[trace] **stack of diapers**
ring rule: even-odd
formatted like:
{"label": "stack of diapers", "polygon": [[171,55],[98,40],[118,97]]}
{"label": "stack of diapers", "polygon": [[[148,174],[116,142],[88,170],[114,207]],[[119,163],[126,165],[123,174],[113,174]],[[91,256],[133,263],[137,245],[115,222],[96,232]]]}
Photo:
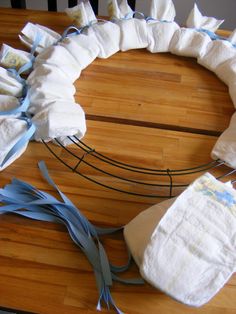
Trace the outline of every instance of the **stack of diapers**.
{"label": "stack of diapers", "polygon": [[[99,48],[98,57],[101,58],[107,58],[119,51],[120,35],[120,30],[118,26],[113,23],[109,21],[101,20],[97,20],[90,3],[88,0],[80,0],[77,6],[66,10],[66,12],[73,21],[76,26],[80,28],[83,33],[87,35],[90,42],[96,42]],[[94,46],[94,53],[96,52],[96,48]]]}
{"label": "stack of diapers", "polygon": [[145,18],[133,18],[134,13],[127,3],[127,0],[123,0],[119,2],[119,4],[117,0],[108,0],[108,10],[110,17],[113,21],[113,22],[119,26],[121,32],[120,36],[120,51],[126,51],[131,49],[135,49],[146,48],[148,45],[148,37],[147,24]]}
{"label": "stack of diapers", "polygon": [[236,113],[234,113],[231,119],[229,127],[224,131],[218,139],[211,153],[212,158],[217,160],[218,159],[219,159],[225,162],[228,166],[233,168],[236,169]]}
{"label": "stack of diapers", "polygon": [[171,53],[178,55],[199,58],[204,55],[208,46],[212,41],[207,31],[215,32],[218,28],[223,22],[223,20],[216,20],[215,18],[203,16],[195,3],[194,7],[190,13],[186,22],[186,28],[179,28],[175,33],[171,41],[170,45],[170,49]]}
{"label": "stack of diapers", "polygon": [[124,235],[128,246],[137,264],[144,279],[154,286],[182,303],[196,307],[204,305],[220,290],[236,270],[236,239],[235,235],[236,225],[236,192],[232,187],[217,180],[210,174],[206,173],[189,186],[180,196],[173,200],[168,200],[155,206],[143,212],[125,226]]}
{"label": "stack of diapers", "polygon": [[178,24],[174,22],[175,15],[175,9],[172,0],[152,0],[151,4],[150,15],[149,13],[150,18],[147,19],[148,43],[147,50],[153,53],[162,52],[168,52],[169,48],[170,42],[174,34],[179,28]]}
{"label": "stack of diapers", "polygon": [[0,94],[5,95],[11,95],[17,97],[21,97],[23,92],[23,83],[18,80],[15,74],[16,73],[12,73],[8,70],[2,67],[0,67]]}
{"label": "stack of diapers", "polygon": [[37,24],[33,24],[29,22],[25,26],[21,31],[21,33],[19,37],[22,43],[26,45],[28,47],[32,48],[36,42],[40,42],[39,43],[36,48],[36,52],[41,52],[46,48],[52,45],[57,43],[61,38],[61,36],[56,32],[44,26]]}
{"label": "stack of diapers", "polygon": [[[220,38],[212,41],[208,44],[205,54],[199,57],[198,59],[198,63],[210,70],[216,73],[217,67],[221,65],[224,62],[231,59],[236,57],[236,46],[235,48],[236,40],[236,31],[234,31],[228,39],[224,39]],[[220,75],[220,71],[218,69],[218,75]]]}

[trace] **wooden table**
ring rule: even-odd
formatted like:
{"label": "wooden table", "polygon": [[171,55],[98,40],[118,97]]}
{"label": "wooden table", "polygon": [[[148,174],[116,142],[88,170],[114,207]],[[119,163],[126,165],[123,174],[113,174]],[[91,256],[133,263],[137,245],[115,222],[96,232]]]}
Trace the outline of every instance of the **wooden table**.
{"label": "wooden table", "polygon": [[[83,142],[107,156],[133,165],[158,169],[180,169],[194,167],[211,161],[210,152],[218,136],[227,126],[234,110],[226,87],[216,76],[197,64],[196,60],[167,54],[153,55],[144,50],[116,54],[107,60],[98,59],[84,71],[76,84],[77,91],[76,98],[86,111],[88,130]],[[2,307],[37,313],[96,313],[97,292],[93,272],[85,257],[71,241],[65,229],[58,225],[33,221],[10,215],[0,217],[0,303]],[[12,165],[0,173],[1,188],[14,177],[24,180],[45,191],[53,192],[41,176],[37,166],[38,160],[45,160],[51,175],[60,188],[82,211],[94,224],[110,226],[119,226],[127,223],[140,212],[162,199],[134,196],[103,188],[70,171],[57,160],[52,155],[42,143],[31,142],[25,154]],[[203,314],[236,313],[236,278],[235,274],[211,302],[199,309],[191,308],[180,304],[147,284],[136,287],[115,283],[112,292],[118,306],[126,313],[176,313],[199,313]],[[65,14],[7,9],[1,9],[0,41],[18,48],[24,48],[17,37],[26,22],[29,21],[47,26],[61,33],[71,23]],[[103,239],[111,260],[121,263],[126,259],[125,246],[121,234]],[[107,185],[120,184],[118,181],[81,164],[80,172]],[[135,184],[127,183],[120,187],[130,191],[151,192],[140,190]],[[188,183],[200,173],[186,177],[180,176],[177,180],[181,183]],[[138,275],[138,268],[133,265],[127,276]],[[213,172],[218,175],[225,173],[230,169],[221,167]],[[64,149],[56,148],[58,154],[63,158],[67,158]],[[131,179],[140,179],[138,174],[133,173]],[[154,182],[156,178],[148,178],[149,182]],[[161,178],[157,180],[168,182]],[[85,156],[86,160],[92,157]]]}

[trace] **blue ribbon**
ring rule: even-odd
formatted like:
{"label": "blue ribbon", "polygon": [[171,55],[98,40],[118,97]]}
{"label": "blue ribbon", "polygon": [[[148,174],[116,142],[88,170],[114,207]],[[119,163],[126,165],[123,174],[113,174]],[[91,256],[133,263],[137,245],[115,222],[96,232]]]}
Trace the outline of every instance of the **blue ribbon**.
{"label": "blue ribbon", "polygon": [[14,213],[29,218],[44,221],[60,223],[65,224],[70,236],[74,242],[85,254],[93,268],[99,293],[97,306],[97,310],[101,310],[101,303],[104,302],[109,309],[111,305],[119,314],[123,314],[116,305],[111,295],[110,289],[114,280],[127,284],[144,284],[142,278],[128,279],[121,279],[115,274],[128,270],[131,259],[130,254],[127,264],[122,266],[115,266],[110,263],[104,248],[99,238],[99,234],[109,234],[123,229],[121,228],[103,228],[92,225],[80,211],[59,189],[49,175],[46,166],[44,162],[40,162],[39,167],[45,179],[55,190],[59,194],[61,201],[57,199],[49,194],[39,190],[27,183],[14,178],[11,183],[0,190],[0,202],[3,204],[0,208],[0,214],[9,213]]}

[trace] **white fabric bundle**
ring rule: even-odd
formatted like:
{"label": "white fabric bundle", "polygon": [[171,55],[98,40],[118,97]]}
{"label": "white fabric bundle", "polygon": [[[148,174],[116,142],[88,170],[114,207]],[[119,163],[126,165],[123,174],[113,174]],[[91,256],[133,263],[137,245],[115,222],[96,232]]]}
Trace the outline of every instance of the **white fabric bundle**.
{"label": "white fabric bundle", "polygon": [[208,44],[206,51],[206,53],[198,58],[198,63],[202,65],[208,69],[214,72],[216,72],[217,67],[223,63],[224,62],[231,59],[231,58],[236,57],[236,47],[232,46],[236,44],[236,30],[235,30],[230,37],[226,40],[219,39],[215,40]]}
{"label": "white fabric bundle", "polygon": [[35,68],[36,68],[40,65],[45,64],[52,65],[59,68],[59,69],[65,73],[69,81],[73,83],[75,80],[79,78],[81,72],[81,68],[79,64],[68,50],[62,46],[58,45],[56,46],[52,46],[46,49],[36,57],[35,62]]}
{"label": "white fabric bundle", "polygon": [[[5,112],[10,111],[18,107],[19,105],[19,101],[16,97],[8,95],[0,95],[0,114],[4,113],[5,110]],[[3,117],[2,114],[0,117]]]}
{"label": "white fabric bundle", "polygon": [[69,37],[68,37],[63,40],[58,44],[60,45],[67,49],[75,59],[79,65],[81,69],[81,70],[85,68],[91,63],[92,63],[97,56],[98,56],[100,49],[99,50],[99,45],[96,39],[97,38],[93,38],[96,40],[90,40],[92,39],[88,36],[81,34],[73,36]]}
{"label": "white fabric bundle", "polygon": [[18,70],[24,65],[29,62],[30,62],[30,53],[17,49],[15,49],[5,44],[3,44],[0,53],[0,63],[3,67],[8,68],[14,68],[17,70]]}
{"label": "white fabric bundle", "polygon": [[22,96],[23,87],[22,83],[21,83],[16,79],[15,75],[11,73],[7,70],[1,67],[0,68],[0,94],[8,95],[12,95],[13,96],[18,97]]}
{"label": "white fabric bundle", "polygon": [[144,19],[133,18],[133,13],[132,9],[128,6],[127,0],[122,0],[119,4],[117,0],[112,0],[108,2],[108,11],[110,16],[113,20],[120,28],[121,33],[120,42],[120,51],[126,51],[132,49],[146,48],[148,45],[148,39],[147,24]]}
{"label": "white fabric bundle", "polygon": [[229,86],[231,82],[236,82],[236,56],[222,63],[216,68],[215,72],[218,77],[227,85]]}
{"label": "white fabric bundle", "polygon": [[99,46],[99,50],[98,57],[101,58],[107,58],[114,54],[120,50],[120,28],[115,24],[109,21],[98,21],[98,22],[91,25],[85,32],[88,36],[91,41],[94,41],[94,37],[95,37],[97,41]]}
{"label": "white fabric bundle", "polygon": [[223,161],[229,166],[235,169],[236,169],[236,113],[234,113],[231,119],[229,127],[224,131],[218,139],[211,153],[212,158],[215,159],[219,159]]}
{"label": "white fabric bundle", "polygon": [[229,93],[233,102],[235,108],[236,110],[236,82],[235,80],[233,81],[229,84]]}
{"label": "white fabric bundle", "polygon": [[195,3],[194,7],[190,13],[186,22],[187,28],[181,28],[177,30],[172,39],[170,45],[170,49],[171,53],[178,55],[198,58],[205,54],[208,44],[212,41],[209,35],[206,33],[199,31],[200,29],[209,31],[214,32],[223,22],[223,20],[216,20],[215,18],[203,16]]}
{"label": "white fabric bundle", "polygon": [[24,134],[27,130],[27,125],[26,121],[21,120],[14,117],[5,117],[7,116],[1,117],[0,115],[0,171],[4,169],[12,163],[19,157],[21,156],[26,149],[27,148],[27,144],[26,144],[19,150],[2,166],[1,165],[7,155],[12,148]]}
{"label": "white fabric bundle", "polygon": [[150,14],[151,19],[149,19],[147,23],[148,39],[148,43],[147,50],[153,53],[162,52],[169,52],[169,45],[172,38],[174,34],[179,27],[174,21],[175,15],[175,10],[173,2],[170,0],[169,1],[163,0],[152,0]]}
{"label": "white fabric bundle", "polygon": [[79,27],[83,27],[87,26],[92,22],[96,21],[97,20],[90,3],[88,0],[79,0],[79,4],[71,8],[67,8],[65,11],[67,14],[72,20],[74,25],[78,26]]}
{"label": "white fabric bundle", "polygon": [[70,140],[67,139],[67,136],[71,136],[75,135],[79,137],[79,138],[83,137],[86,131],[86,126],[85,115],[83,110],[80,105],[73,102],[69,102],[62,100],[56,100],[58,101],[51,102],[35,115],[32,120],[36,127],[37,128],[34,137],[37,142],[43,140],[48,141],[52,140],[56,138],[64,145],[71,144]]}
{"label": "white fabric bundle", "polygon": [[[159,204],[138,216],[135,220],[126,226],[124,233],[128,244],[135,245],[136,259],[139,265],[142,276],[151,284],[179,301],[192,306],[201,306],[210,300],[224,285],[236,269],[236,240],[235,236],[236,224],[236,193],[233,188],[217,180],[211,174],[204,174],[191,185],[171,204],[172,200]],[[142,227],[148,224],[148,231]],[[171,205],[166,213],[166,208]],[[140,243],[140,249],[138,245],[138,239]],[[155,211],[162,209],[159,213]],[[129,247],[132,253],[133,248]]]}
{"label": "white fabric bundle", "polygon": [[44,26],[37,24],[33,24],[29,22],[25,26],[21,31],[21,35],[19,35],[20,40],[26,45],[26,46],[31,48],[36,41],[39,40],[39,44],[36,49],[37,53],[42,51],[46,48],[56,43],[61,37],[58,33]]}

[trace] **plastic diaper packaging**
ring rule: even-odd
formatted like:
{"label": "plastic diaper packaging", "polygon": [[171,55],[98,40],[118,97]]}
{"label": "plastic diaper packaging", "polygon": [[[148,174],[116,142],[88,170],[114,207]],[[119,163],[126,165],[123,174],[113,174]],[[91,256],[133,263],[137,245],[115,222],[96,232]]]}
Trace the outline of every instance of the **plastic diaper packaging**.
{"label": "plastic diaper packaging", "polygon": [[[87,35],[89,40],[92,42],[97,41],[99,48],[98,58],[107,58],[119,51],[120,34],[120,30],[118,26],[113,23],[109,21],[102,20],[97,20],[90,3],[88,0],[80,0],[77,6],[66,10],[66,12],[68,15],[74,22],[77,27],[82,28],[83,34]],[[96,54],[97,47],[93,47]]]}
{"label": "plastic diaper packaging", "polygon": [[148,38],[148,42],[147,50],[153,53],[162,52],[169,52],[169,45],[172,38],[175,32],[179,28],[178,24],[174,22],[175,14],[175,8],[173,2],[170,0],[169,1],[163,0],[152,0],[151,4],[150,15],[149,13],[150,18],[147,21]]}
{"label": "plastic diaper packaging", "polygon": [[181,28],[176,31],[171,41],[170,48],[171,53],[178,55],[198,58],[205,54],[208,45],[212,40],[206,31],[213,32],[217,30],[219,26],[223,23],[223,20],[218,20],[213,17],[207,17],[202,15],[198,8],[196,4],[194,4],[194,7],[190,13],[187,19],[186,24],[187,28]]}
{"label": "plastic diaper packaging", "polygon": [[133,15],[134,13],[127,3],[127,0],[123,0],[118,3],[117,0],[108,0],[108,10],[110,17],[120,28],[121,33],[120,44],[120,51],[126,51],[132,49],[146,48],[148,45],[148,39],[147,24],[145,18],[134,18]]}
{"label": "plastic diaper packaging", "polygon": [[233,45],[236,45],[236,35],[235,31],[226,39],[221,39],[221,38],[214,40],[210,43],[208,45],[206,51],[206,53],[199,58],[198,59],[198,63],[202,65],[215,73],[220,76],[221,74],[219,68],[217,71],[217,69],[221,64],[230,59],[236,57],[236,47]]}
{"label": "plastic diaper packaging", "polygon": [[144,279],[157,288],[179,301],[188,305],[197,307],[205,304],[220,290],[236,270],[236,240],[235,236],[236,224],[236,192],[232,187],[217,180],[207,172],[195,181],[179,196],[175,199],[171,199],[156,205],[139,215],[125,227],[124,233],[127,244],[137,264]]}
{"label": "plastic diaper packaging", "polygon": [[19,37],[22,43],[31,48],[33,47],[34,43],[38,42],[38,44],[36,48],[36,50],[38,53],[42,51],[46,48],[49,47],[54,44],[61,39],[61,36],[56,32],[44,26],[38,24],[34,24],[29,22],[25,26],[21,31],[21,33]]}
{"label": "plastic diaper packaging", "polygon": [[0,67],[0,94],[7,95],[11,95],[16,97],[20,97],[22,96],[23,88],[23,83],[18,80],[15,74],[2,67]]}

